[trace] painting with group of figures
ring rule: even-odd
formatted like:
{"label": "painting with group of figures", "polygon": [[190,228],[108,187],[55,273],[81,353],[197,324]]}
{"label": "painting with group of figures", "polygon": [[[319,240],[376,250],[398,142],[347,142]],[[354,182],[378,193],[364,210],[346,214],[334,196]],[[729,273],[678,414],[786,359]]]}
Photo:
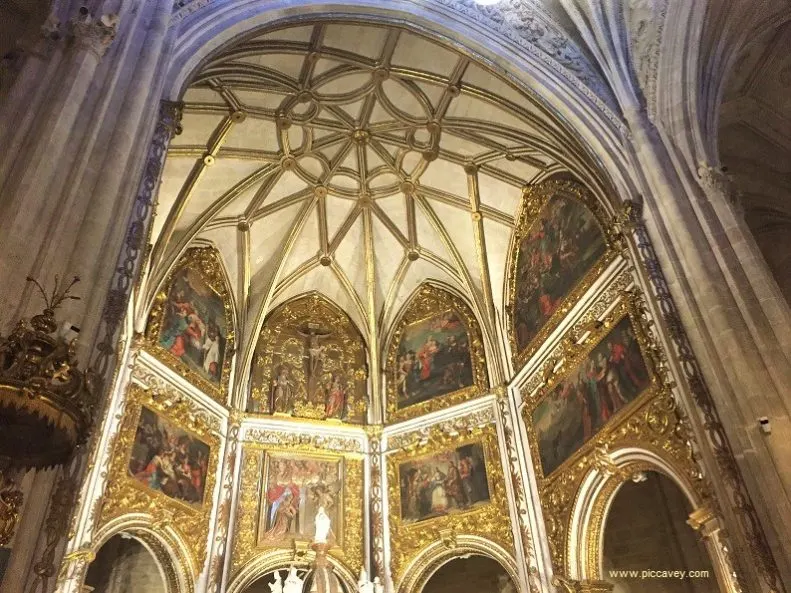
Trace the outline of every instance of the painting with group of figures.
{"label": "painting with group of figures", "polygon": [[190,248],[175,267],[164,288],[158,294],[149,319],[147,333],[155,354],[164,362],[179,372],[187,379],[217,399],[221,399],[229,370],[228,351],[232,341],[232,322],[230,300],[219,254],[215,249],[208,247]]}
{"label": "painting with group of figures", "polygon": [[153,490],[161,492],[171,498],[189,503],[201,503],[203,500],[209,461],[209,446],[146,407],[142,407],[128,464],[128,472],[137,482]]}
{"label": "painting with group of figures", "polygon": [[[598,221],[588,206],[578,199],[561,193],[557,190],[578,187],[568,182],[547,182],[532,189],[533,195],[526,203],[519,230],[515,267],[512,272],[511,305],[512,339],[515,353],[517,357],[527,349],[573,291],[594,266],[604,257],[608,247]],[[538,210],[533,217],[528,216],[531,207]]]}
{"label": "painting with group of figures", "polygon": [[267,455],[264,495],[258,541],[261,546],[289,547],[293,541],[312,541],[315,534],[315,518],[321,507],[329,517],[332,531],[329,538],[330,543],[342,546],[343,496],[343,463],[341,459],[332,459],[315,456],[285,455]]}
{"label": "painting with group of figures", "polygon": [[454,404],[483,393],[486,388],[485,363],[480,330],[470,309],[463,301],[442,288],[429,284],[423,284],[408,302],[396,325],[387,353],[388,383],[388,415],[392,421],[416,416],[445,406]]}
{"label": "painting with group of figures", "polygon": [[266,320],[257,344],[252,375],[252,395],[248,411],[318,419],[340,420],[359,423],[364,421],[367,404],[366,380],[367,376],[365,343],[349,318],[334,305],[320,295],[314,293],[289,302],[276,309]]}
{"label": "painting with group of figures", "polygon": [[401,518],[404,523],[414,523],[437,517],[466,511],[489,502],[490,497],[484,451],[480,444],[475,443],[462,446],[453,449],[403,463],[399,467],[399,473],[401,508]]}
{"label": "painting with group of figures", "polygon": [[532,412],[532,422],[544,476],[547,476],[559,467],[604,427],[607,423],[651,384],[651,375],[641,352],[630,317],[626,315],[540,402]]}
{"label": "painting with group of figures", "polygon": [[398,407],[404,407],[473,385],[473,378],[469,340],[466,328],[458,313],[449,309],[407,326],[401,336],[398,351],[396,375],[398,399]]}

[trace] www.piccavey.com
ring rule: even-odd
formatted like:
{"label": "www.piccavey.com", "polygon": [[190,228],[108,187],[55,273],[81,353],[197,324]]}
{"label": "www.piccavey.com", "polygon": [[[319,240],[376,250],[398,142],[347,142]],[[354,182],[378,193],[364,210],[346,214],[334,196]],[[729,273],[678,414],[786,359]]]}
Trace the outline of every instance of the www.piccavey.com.
{"label": "www.piccavey.com", "polygon": [[697,571],[693,570],[610,570],[608,575],[612,578],[639,579],[670,579],[703,578],[708,578],[710,574],[708,570],[701,570]]}

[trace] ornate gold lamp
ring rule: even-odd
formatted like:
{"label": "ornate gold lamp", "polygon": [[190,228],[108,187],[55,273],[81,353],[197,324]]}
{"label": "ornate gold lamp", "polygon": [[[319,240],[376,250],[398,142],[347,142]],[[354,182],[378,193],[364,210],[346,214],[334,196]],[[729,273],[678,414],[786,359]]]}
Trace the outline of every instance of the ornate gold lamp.
{"label": "ornate gold lamp", "polygon": [[54,313],[64,300],[79,298],[68,294],[78,280],[76,276],[69,285],[59,290],[57,277],[53,292],[48,296],[38,283],[33,280],[43,295],[46,307],[42,313],[29,319],[21,319],[9,336],[0,336],[0,447],[0,472],[32,468],[41,469],[62,464],[68,461],[77,446],[86,440],[91,423],[96,400],[92,387],[90,374],[78,370],[74,340],[70,343],[57,333],[58,327]]}
{"label": "ornate gold lamp", "polygon": [[67,463],[76,448],[86,440],[92,420],[96,399],[90,375],[78,369],[73,342],[69,343],[59,333],[54,311],[66,300],[79,298],[68,294],[78,280],[76,276],[69,285],[61,289],[57,278],[52,293],[48,296],[38,282],[33,280],[44,298],[45,306],[44,313],[19,321],[9,336],[0,336],[0,546],[6,546],[12,539],[23,498],[15,479],[29,469],[42,469]]}

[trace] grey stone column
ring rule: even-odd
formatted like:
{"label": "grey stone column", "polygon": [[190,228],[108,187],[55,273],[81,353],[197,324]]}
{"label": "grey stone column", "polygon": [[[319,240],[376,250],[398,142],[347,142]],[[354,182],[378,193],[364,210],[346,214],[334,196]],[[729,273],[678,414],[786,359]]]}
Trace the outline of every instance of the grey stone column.
{"label": "grey stone column", "polygon": [[[787,450],[791,435],[783,394],[788,392],[789,364],[771,327],[760,322],[761,304],[754,301],[755,310],[746,316],[738,295],[748,291],[743,274],[739,274],[738,261],[712,228],[717,219],[708,211],[705,226],[700,219],[700,203],[707,198],[695,180],[677,168],[680,160],[674,158],[641,109],[627,112],[637,164],[651,190],[645,201],[649,231],[653,237],[670,290],[678,304],[682,320],[701,365],[733,452],[749,491],[731,491],[737,499],[720,502],[742,528],[742,533],[733,535],[745,542],[741,549],[752,553],[752,563],[742,558],[742,569],[755,570],[753,585],[777,591],[780,575],[787,571],[785,551],[791,541],[791,455]],[[719,473],[718,481],[733,478],[732,470],[726,471],[730,463],[715,451],[716,464],[709,466]],[[778,436],[767,439],[761,432],[757,421],[760,416],[770,416]],[[753,525],[748,515],[752,508],[751,499],[754,503],[775,558],[769,553],[760,526]],[[735,502],[742,508],[731,509]]]}
{"label": "grey stone column", "polygon": [[[4,284],[2,311],[20,314],[20,308],[15,306],[24,289],[25,277],[35,273],[33,263],[47,236],[47,223],[61,213],[56,189],[64,180],[54,178],[63,158],[68,158],[73,132],[101,58],[115,34],[115,29],[87,16],[79,15],[68,22],[67,47],[54,53],[53,59],[59,61],[35,119],[25,138],[8,157],[0,190],[4,214],[0,222],[3,257],[0,261],[0,278]],[[23,76],[19,83],[42,83]]]}

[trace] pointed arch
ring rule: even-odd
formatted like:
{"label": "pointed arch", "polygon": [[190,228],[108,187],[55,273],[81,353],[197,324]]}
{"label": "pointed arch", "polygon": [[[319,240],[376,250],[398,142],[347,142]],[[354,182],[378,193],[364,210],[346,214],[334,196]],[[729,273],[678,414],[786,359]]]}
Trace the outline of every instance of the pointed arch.
{"label": "pointed arch", "polygon": [[571,179],[551,178],[524,189],[518,222],[513,234],[506,273],[505,304],[507,328],[514,366],[517,372],[524,365],[617,255],[622,246],[618,234],[612,226],[604,209],[592,192],[583,185]]}
{"label": "pointed arch", "polygon": [[315,419],[337,419],[355,423],[365,423],[368,398],[368,351],[362,334],[346,312],[327,297],[316,290],[291,299],[280,305],[267,316],[257,339],[251,369],[251,389],[247,409],[252,413],[282,414]]}
{"label": "pointed arch", "polygon": [[445,288],[431,282],[423,282],[414,292],[403,306],[391,330],[385,356],[387,420],[392,422],[415,417],[483,395],[489,388],[484,347],[480,325],[468,303]]}
{"label": "pointed arch", "polygon": [[219,251],[214,246],[196,246],[187,250],[157,289],[146,323],[146,348],[167,366],[219,402],[225,404],[228,397],[231,362],[235,339],[235,313],[229,280]]}

